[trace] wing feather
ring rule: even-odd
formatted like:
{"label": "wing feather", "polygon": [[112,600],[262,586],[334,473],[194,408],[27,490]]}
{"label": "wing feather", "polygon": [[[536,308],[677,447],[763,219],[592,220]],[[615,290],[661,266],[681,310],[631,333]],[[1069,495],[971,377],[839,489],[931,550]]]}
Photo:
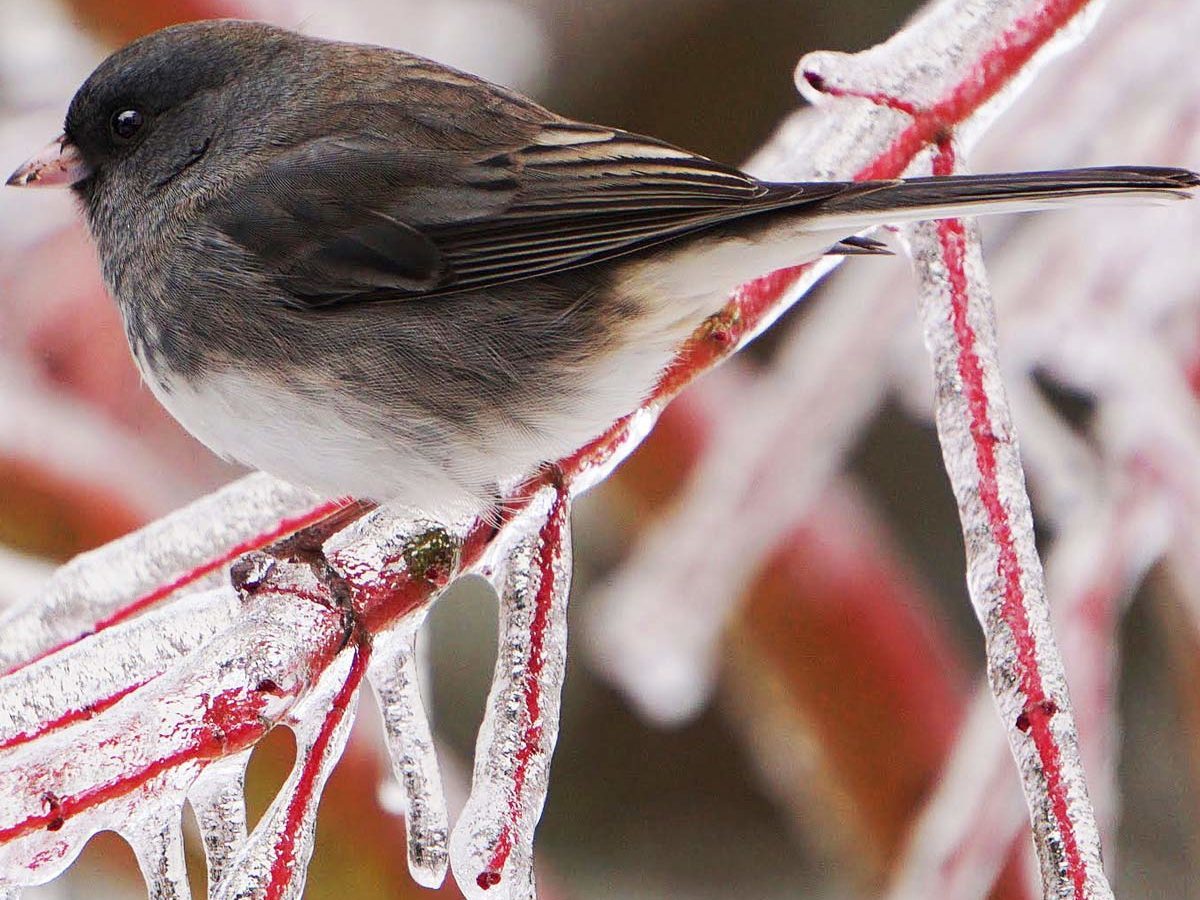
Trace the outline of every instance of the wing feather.
{"label": "wing feather", "polygon": [[650,138],[555,118],[549,117],[509,147],[464,147],[460,138],[447,153],[413,148],[380,134],[314,140],[282,153],[215,217],[225,235],[255,253],[298,307],[436,296],[516,281],[600,262],[743,216],[812,202],[843,192],[845,184],[771,185],[735,169]]}

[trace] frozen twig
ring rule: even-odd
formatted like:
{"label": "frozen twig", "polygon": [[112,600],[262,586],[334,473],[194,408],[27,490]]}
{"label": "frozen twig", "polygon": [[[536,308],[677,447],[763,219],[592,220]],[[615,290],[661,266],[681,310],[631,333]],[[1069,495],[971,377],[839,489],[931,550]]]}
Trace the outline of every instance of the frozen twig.
{"label": "frozen twig", "polygon": [[9,638],[0,647],[0,671],[9,671],[132,616],[184,588],[193,589],[210,584],[209,577],[222,578],[229,563],[245,552],[262,547],[279,537],[322,518],[342,504],[321,503],[316,496],[264,475],[251,475],[114,543],[80,556],[58,570],[30,601],[5,610],[0,627]]}
{"label": "frozen twig", "polygon": [[[1051,631],[1042,570],[1035,544],[1033,520],[997,357],[994,315],[975,228],[956,219],[913,226],[908,238],[922,283],[921,308],[926,338],[934,363],[936,417],[945,465],[957,499],[966,543],[968,588],[986,639],[988,679],[1007,731],[1033,818],[1046,896],[1081,899],[1112,896],[1100,860],[1100,837],[1087,792],[1063,665]],[[934,155],[934,174],[951,174],[956,168],[954,152],[947,143]]]}
{"label": "frozen twig", "polygon": [[[1112,791],[1116,760],[1115,709],[1116,640],[1118,619],[1149,566],[1162,550],[1165,534],[1162,499],[1133,468],[1117,477],[1123,486],[1123,500],[1109,502],[1106,494],[1096,494],[1063,518],[1061,531],[1047,562],[1047,588],[1056,601],[1053,617],[1066,660],[1102,831],[1112,836],[1117,805]],[[915,825],[904,853],[897,864],[888,896],[896,900],[916,900],[923,897],[974,898],[986,896],[1002,863],[1013,847],[1023,847],[1024,815],[1003,734],[996,728],[992,699],[981,690],[937,787]]]}
{"label": "frozen twig", "polygon": [[539,492],[529,533],[517,541],[495,573],[500,595],[499,648],[494,679],[477,742],[471,794],[451,837],[457,883],[467,897],[530,900],[535,896],[532,859],[534,829],[540,817],[548,786],[551,758],[558,731],[560,693],[566,666],[566,612],[571,570],[568,496],[561,488],[548,487]]}

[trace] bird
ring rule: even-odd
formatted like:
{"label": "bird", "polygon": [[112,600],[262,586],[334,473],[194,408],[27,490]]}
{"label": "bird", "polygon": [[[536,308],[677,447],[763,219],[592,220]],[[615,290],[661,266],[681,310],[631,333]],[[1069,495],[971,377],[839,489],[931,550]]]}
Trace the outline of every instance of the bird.
{"label": "bird", "polygon": [[744,281],[836,253],[873,254],[885,248],[860,234],[875,226],[996,211],[1038,209],[1116,193],[1160,199],[1188,197],[1200,178],[1186,169],[1131,167],[860,182],[772,183],[654,138],[564,117],[511,90],[401,50],[319,39],[255,21],[215,20],[173,26],[138,39],[102,61],[70,100],[62,136],[19,168],[8,185],[70,187],[78,198],[137,365],[152,393],[187,430],[218,454],[326,494],[370,499],[443,521],[493,510],[499,490],[578,448],[643,403],[679,347]]}

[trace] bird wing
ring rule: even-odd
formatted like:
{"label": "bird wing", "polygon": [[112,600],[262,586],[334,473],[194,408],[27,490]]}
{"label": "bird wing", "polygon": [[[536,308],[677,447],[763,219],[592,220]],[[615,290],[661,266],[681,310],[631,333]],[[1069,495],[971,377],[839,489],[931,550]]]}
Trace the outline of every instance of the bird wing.
{"label": "bird wing", "polygon": [[811,203],[846,191],[846,184],[771,185],[742,172],[656,140],[610,129],[557,119],[524,127],[519,144],[497,148],[494,142],[449,140],[445,147],[402,146],[386,134],[365,132],[314,139],[276,155],[270,164],[236,191],[214,218],[225,236],[253,253],[297,307],[308,308],[351,302],[431,297],[532,278],[599,262],[723,222],[772,209]]}

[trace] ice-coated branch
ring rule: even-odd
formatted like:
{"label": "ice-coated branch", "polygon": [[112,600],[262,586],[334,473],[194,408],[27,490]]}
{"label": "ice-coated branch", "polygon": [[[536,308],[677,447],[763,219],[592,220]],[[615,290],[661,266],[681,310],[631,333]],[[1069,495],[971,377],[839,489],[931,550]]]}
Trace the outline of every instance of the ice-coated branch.
{"label": "ice-coated branch", "polygon": [[500,596],[499,647],[495,675],[477,742],[471,794],[450,839],[456,878],[466,897],[532,900],[535,896],[532,859],[534,831],[545,800],[550,771],[550,760],[558,733],[560,695],[566,667],[566,612],[571,570],[568,494],[560,487],[549,486],[540,491],[529,519],[535,526],[515,543],[494,573]]}
{"label": "ice-coated branch", "polygon": [[[301,571],[284,592],[270,589],[248,593],[241,614],[233,617],[227,630],[197,647],[178,664],[106,708],[0,749],[0,869],[7,884],[42,883],[66,867],[93,833],[106,827],[123,832],[154,810],[171,811],[177,820],[188,788],[209,762],[244,752],[287,714],[338,652],[344,639],[343,616],[320,601],[319,586]],[[49,658],[35,665],[52,665]]]}
{"label": "ice-coated branch", "polygon": [[297,756],[290,775],[261,821],[225,868],[225,876],[211,892],[214,900],[232,900],[252,895],[267,900],[296,900],[301,897],[315,839],[317,808],[324,785],[343,751],[354,717],[359,687],[367,669],[370,653],[370,645],[351,633],[351,641],[316,682],[313,691],[291,710],[289,721],[296,734]]}
{"label": "ice-coated branch", "polygon": [[229,563],[246,553],[325,517],[345,503],[322,503],[315,495],[259,473],[247,477],[124,538],[76,558],[64,566],[28,602],[12,605],[0,618],[0,629],[7,637],[0,647],[0,671],[10,671],[139,613],[183,588],[194,589],[221,580]]}
{"label": "ice-coated branch", "polygon": [[[945,464],[958,504],[965,539],[969,593],[985,635],[989,683],[1010,740],[1032,815],[1046,896],[1077,899],[1112,896],[1100,860],[1100,837],[1087,792],[1062,661],[1051,630],[1042,569],[1035,545],[1033,521],[1017,444],[999,368],[993,309],[975,228],[957,219],[912,226],[907,237],[921,282],[921,316],[934,367],[936,420]],[[952,174],[957,168],[953,149],[948,143],[934,153],[934,174]]]}
{"label": "ice-coated branch", "polygon": [[[1140,481],[1133,465],[1122,478],[1124,500],[1110,502],[1097,493],[1067,516],[1047,560],[1047,586],[1055,601],[1053,618],[1066,658],[1084,747],[1093,750],[1086,758],[1103,831],[1111,837],[1116,812],[1111,782],[1115,775],[1114,719],[1117,621],[1149,565],[1161,551],[1164,534],[1160,499]],[[915,824],[904,852],[896,865],[888,896],[894,900],[915,900],[926,897],[966,898],[986,896],[1002,863],[1014,847],[1022,848],[1026,818],[1002,733],[995,726],[994,701],[981,690],[935,790]]]}

